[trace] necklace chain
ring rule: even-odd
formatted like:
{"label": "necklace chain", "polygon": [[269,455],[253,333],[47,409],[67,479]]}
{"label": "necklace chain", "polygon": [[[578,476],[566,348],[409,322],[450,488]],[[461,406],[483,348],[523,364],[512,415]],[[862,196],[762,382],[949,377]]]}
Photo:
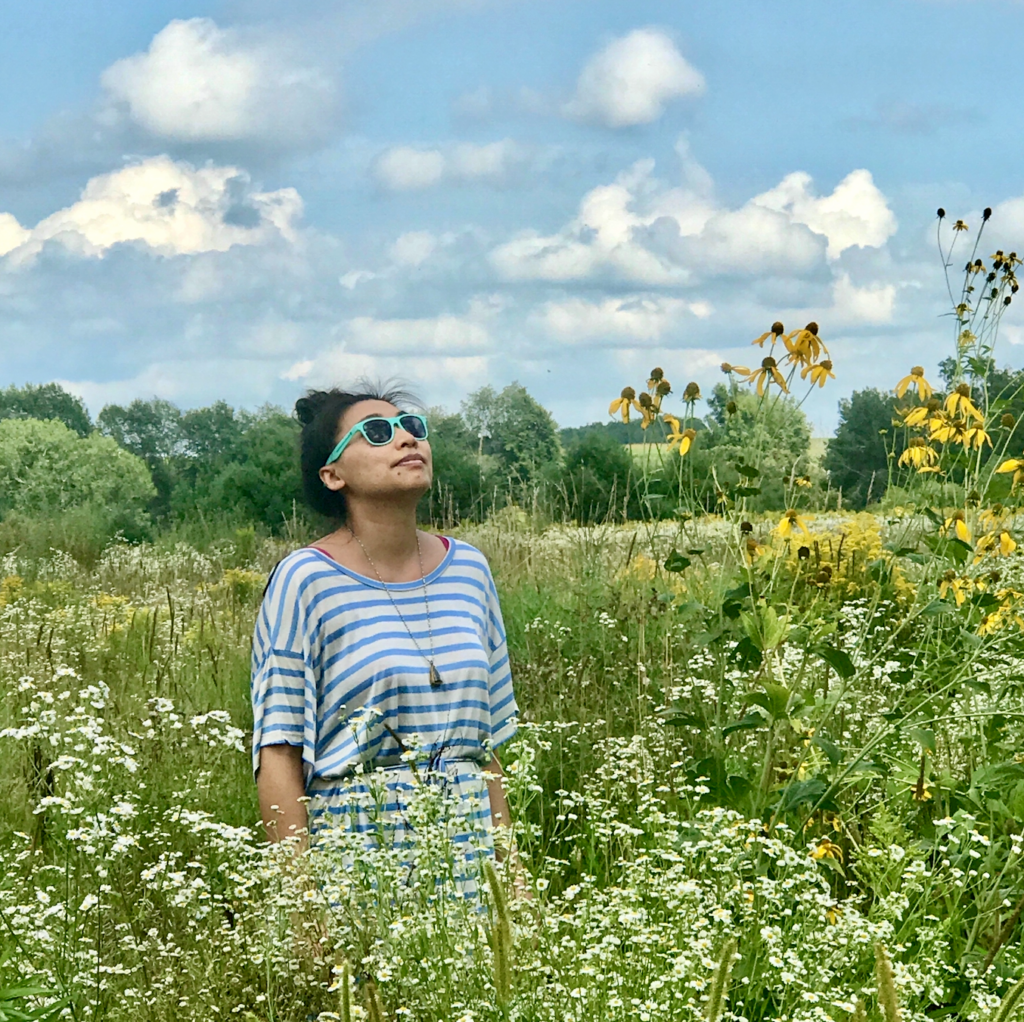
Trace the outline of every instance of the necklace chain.
{"label": "necklace chain", "polygon": [[429,678],[431,686],[439,687],[443,681],[434,663],[435,651],[430,613],[428,592],[423,562],[419,533],[416,534],[417,552],[426,613],[426,619],[430,644],[430,656],[426,654],[413,634],[407,622],[401,612],[391,592],[362,542],[350,527],[349,532],[356,541],[385,591],[417,650],[427,661],[430,667]]}

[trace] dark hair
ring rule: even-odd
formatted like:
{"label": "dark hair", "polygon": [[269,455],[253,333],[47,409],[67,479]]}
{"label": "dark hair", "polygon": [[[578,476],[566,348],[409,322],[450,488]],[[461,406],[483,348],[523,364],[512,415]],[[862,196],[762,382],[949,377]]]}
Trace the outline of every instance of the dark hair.
{"label": "dark hair", "polygon": [[340,523],[344,522],[347,516],[347,505],[343,491],[332,491],[323,484],[319,473],[336,445],[339,424],[346,411],[356,403],[367,400],[378,400],[390,403],[401,409],[420,406],[418,400],[407,390],[399,386],[386,386],[359,380],[354,390],[347,391],[336,388],[325,390],[310,390],[295,403],[295,414],[301,424],[300,459],[303,491],[306,501],[313,510]]}

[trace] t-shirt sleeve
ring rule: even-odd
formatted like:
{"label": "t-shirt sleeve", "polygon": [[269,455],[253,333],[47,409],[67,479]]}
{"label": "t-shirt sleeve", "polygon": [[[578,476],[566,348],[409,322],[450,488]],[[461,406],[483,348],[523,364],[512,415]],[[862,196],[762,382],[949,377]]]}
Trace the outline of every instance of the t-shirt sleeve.
{"label": "t-shirt sleeve", "polygon": [[518,708],[514,693],[504,625],[495,583],[488,567],[487,572],[487,598],[489,665],[489,693],[491,736],[491,747],[496,748],[514,736],[517,730]]}
{"label": "t-shirt sleeve", "polygon": [[306,610],[302,600],[302,572],[297,564],[286,559],[277,566],[270,579],[256,622],[253,640],[251,693],[254,722],[252,748],[254,775],[258,774],[261,749],[266,746],[285,744],[301,747],[304,772],[308,779],[315,760],[316,728],[316,684],[312,667],[311,644]]}

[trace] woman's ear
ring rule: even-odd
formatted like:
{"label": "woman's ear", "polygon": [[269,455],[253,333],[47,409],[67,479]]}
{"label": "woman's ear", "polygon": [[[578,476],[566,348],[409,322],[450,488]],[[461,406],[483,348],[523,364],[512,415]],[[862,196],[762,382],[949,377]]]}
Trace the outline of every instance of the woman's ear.
{"label": "woman's ear", "polygon": [[339,492],[345,487],[345,481],[336,473],[335,464],[324,466],[319,469],[319,476],[324,486],[334,492]]}

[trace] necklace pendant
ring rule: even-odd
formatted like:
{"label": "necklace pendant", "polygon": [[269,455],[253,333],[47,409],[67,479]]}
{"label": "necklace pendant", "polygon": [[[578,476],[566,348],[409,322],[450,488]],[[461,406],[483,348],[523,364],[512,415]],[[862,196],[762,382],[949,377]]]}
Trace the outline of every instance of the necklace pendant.
{"label": "necklace pendant", "polygon": [[436,688],[442,686],[443,680],[434,663],[431,660],[430,665],[429,680],[432,687]]}

